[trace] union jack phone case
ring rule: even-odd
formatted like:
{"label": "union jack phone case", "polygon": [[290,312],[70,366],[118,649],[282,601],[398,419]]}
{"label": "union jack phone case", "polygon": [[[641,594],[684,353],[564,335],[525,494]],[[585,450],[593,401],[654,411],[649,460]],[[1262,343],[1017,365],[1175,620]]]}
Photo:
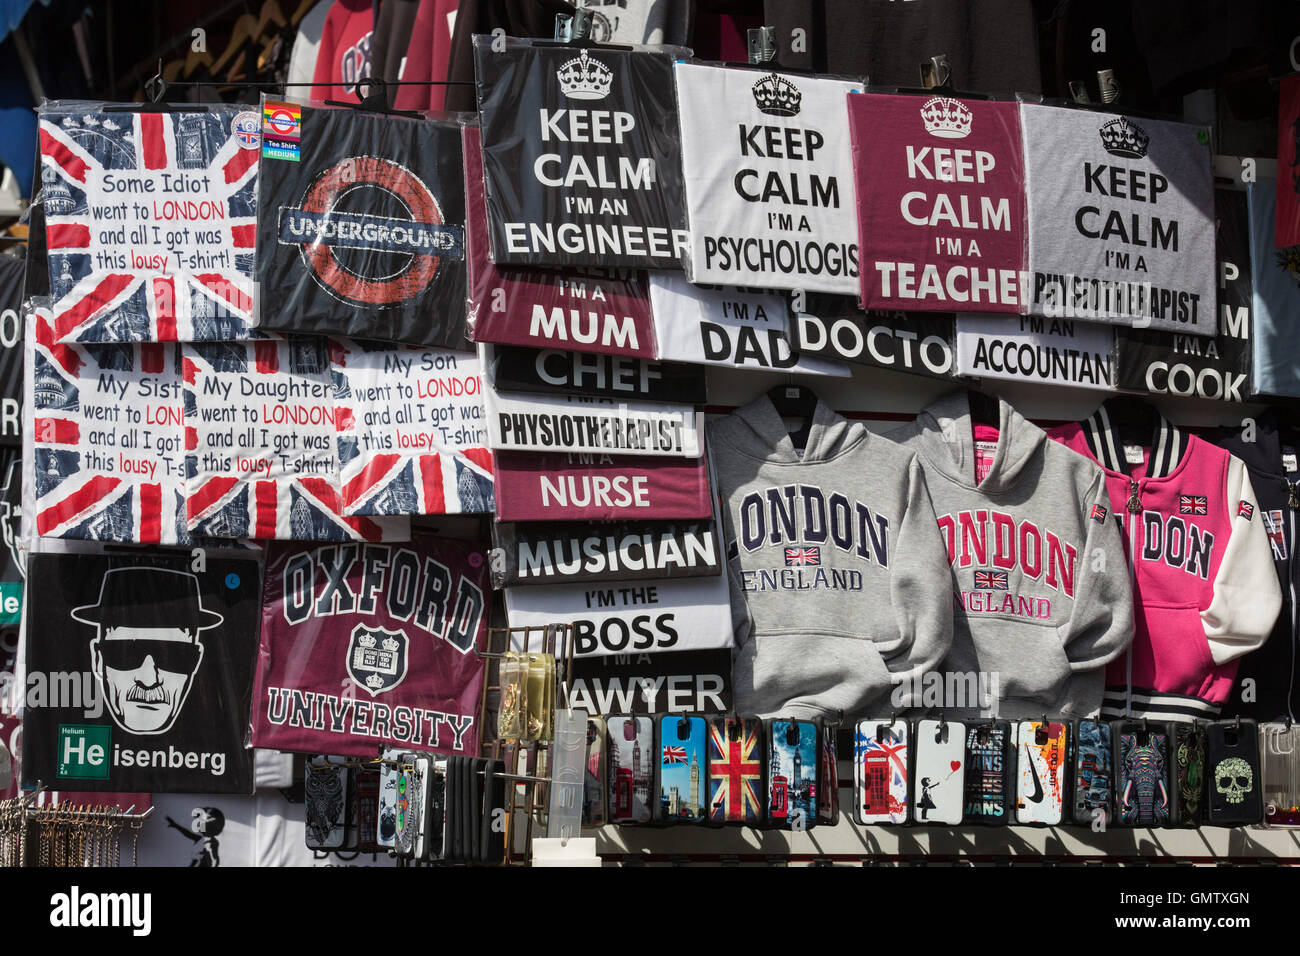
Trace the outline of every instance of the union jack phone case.
{"label": "union jack phone case", "polygon": [[658,716],[659,758],[656,785],[657,795],[655,819],[663,823],[699,823],[705,821],[708,783],[707,725],[704,717],[675,714]]}
{"label": "union jack phone case", "polygon": [[991,825],[1005,825],[1011,821],[1015,805],[1016,781],[1015,772],[1015,750],[1010,722],[999,720],[988,720],[966,725],[966,755],[964,819],[968,823]]}
{"label": "union jack phone case", "polygon": [[839,814],[838,762],[835,725],[827,721],[819,721],[819,729],[821,740],[819,778],[821,785],[818,790],[817,808],[819,824],[832,825],[838,822]]}
{"label": "union jack phone case", "polygon": [[925,719],[917,722],[915,726],[912,817],[916,823],[957,825],[962,822],[965,782],[965,761],[966,725],[962,722]]}
{"label": "union jack phone case", "polygon": [[582,826],[602,826],[606,823],[607,809],[606,766],[606,741],[607,731],[605,718],[597,716],[588,718],[586,724],[586,753],[582,817]]}
{"label": "union jack phone case", "polygon": [[308,758],[305,769],[304,790],[306,825],[306,847],[315,850],[343,850],[347,838],[348,818],[354,811],[350,806],[353,802],[351,779],[348,767],[342,763],[343,758],[318,756]]}
{"label": "union jack phone case", "polygon": [[654,720],[647,716],[619,716],[608,717],[607,783],[609,818],[610,822],[623,824],[651,822],[650,794],[654,776]]}
{"label": "union jack phone case", "polygon": [[1016,737],[1018,776],[1016,820],[1018,824],[1057,826],[1064,821],[1066,766],[1068,750],[1068,723],[1056,721],[1021,721],[1016,724]]}
{"label": "union jack phone case", "polygon": [[1209,780],[1207,816],[1209,824],[1219,826],[1239,826],[1259,823],[1263,817],[1263,806],[1257,722],[1247,719],[1211,722],[1206,729],[1206,762]]}
{"label": "union jack phone case", "polygon": [[817,725],[811,721],[775,718],[767,723],[768,747],[767,786],[769,823],[774,827],[799,830],[812,828],[817,822],[818,771],[820,760],[820,739]]}
{"label": "union jack phone case", "polygon": [[859,720],[855,729],[854,766],[854,818],[860,825],[879,824],[902,824],[907,822],[909,802],[909,726],[907,721],[900,719]]}
{"label": "union jack phone case", "polygon": [[1112,723],[1112,735],[1115,751],[1115,821],[1118,825],[1141,827],[1164,827],[1170,824],[1169,758],[1170,750],[1166,725],[1139,720],[1119,720]]}
{"label": "union jack phone case", "polygon": [[1261,777],[1263,784],[1264,818],[1262,825],[1267,828],[1300,828],[1300,725],[1286,725],[1279,723],[1266,723],[1259,726],[1261,741]]}
{"label": "union jack phone case", "polygon": [[1107,826],[1113,816],[1112,804],[1114,779],[1111,728],[1107,722],[1083,719],[1074,724],[1074,753],[1072,773],[1073,793],[1073,823],[1090,826],[1099,817]]}
{"label": "union jack phone case", "polygon": [[1201,825],[1204,816],[1206,740],[1205,729],[1198,723],[1175,722],[1169,724],[1169,734],[1173,750],[1173,758],[1170,762],[1171,770],[1171,824],[1176,826],[1197,827]]}
{"label": "union jack phone case", "polygon": [[716,825],[737,825],[760,826],[764,821],[766,805],[763,760],[765,754],[762,723],[757,717],[709,717],[708,724],[708,764],[709,822]]}

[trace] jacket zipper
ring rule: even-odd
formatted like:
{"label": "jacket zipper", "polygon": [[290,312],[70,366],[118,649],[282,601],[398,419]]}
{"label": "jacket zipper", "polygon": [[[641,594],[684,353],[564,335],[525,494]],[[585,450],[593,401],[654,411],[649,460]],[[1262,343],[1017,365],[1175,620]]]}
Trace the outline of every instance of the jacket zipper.
{"label": "jacket zipper", "polygon": [[[1135,516],[1141,513],[1142,506],[1139,494],[1139,481],[1129,477],[1129,497],[1126,507],[1125,521],[1129,547],[1128,560],[1131,592],[1134,605],[1137,605],[1136,590],[1136,566],[1137,552],[1136,531],[1138,523]],[[1126,654],[1126,688],[1125,717],[1132,717],[1132,673],[1133,657],[1131,645]]]}

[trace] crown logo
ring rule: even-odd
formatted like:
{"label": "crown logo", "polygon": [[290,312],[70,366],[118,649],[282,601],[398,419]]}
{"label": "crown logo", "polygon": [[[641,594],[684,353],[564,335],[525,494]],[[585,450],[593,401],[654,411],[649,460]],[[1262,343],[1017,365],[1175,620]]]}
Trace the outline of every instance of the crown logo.
{"label": "crown logo", "polygon": [[1140,159],[1146,156],[1149,140],[1148,134],[1141,127],[1131,123],[1124,116],[1108,121],[1100,127],[1099,133],[1104,149],[1113,155],[1122,157]]}
{"label": "crown logo", "polygon": [[366,634],[358,639],[358,643],[361,647],[370,648],[375,647],[377,642],[375,637],[371,634]]}
{"label": "crown logo", "polygon": [[388,652],[395,652],[399,650],[400,646],[399,642],[395,638],[390,636],[385,639],[382,644],[383,649]]}
{"label": "crown logo", "polygon": [[752,90],[756,105],[760,112],[770,115],[791,117],[799,114],[801,102],[801,93],[791,82],[775,74],[770,74],[760,79],[753,85]]}
{"label": "crown logo", "polygon": [[964,138],[970,134],[974,118],[968,107],[959,100],[947,97],[934,97],[923,104],[920,113],[926,131],[934,136],[942,138]]}
{"label": "crown logo", "polygon": [[365,680],[368,687],[377,689],[383,686],[384,680],[377,674],[373,673]]}
{"label": "crown logo", "polygon": [[584,49],[579,57],[564,63],[556,73],[562,93],[569,99],[590,100],[602,99],[609,93],[614,77],[612,70],[604,64],[590,57]]}

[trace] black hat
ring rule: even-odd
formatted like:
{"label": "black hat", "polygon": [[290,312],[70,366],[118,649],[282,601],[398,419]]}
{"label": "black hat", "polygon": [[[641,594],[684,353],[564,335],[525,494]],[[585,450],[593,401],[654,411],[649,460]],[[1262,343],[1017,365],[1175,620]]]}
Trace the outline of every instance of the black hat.
{"label": "black hat", "polygon": [[223,615],[202,608],[198,578],[191,573],[152,567],[110,568],[103,576],[98,603],[74,608],[70,614],[75,620],[109,629],[122,626],[147,627],[170,627],[199,630],[215,627],[222,623]]}

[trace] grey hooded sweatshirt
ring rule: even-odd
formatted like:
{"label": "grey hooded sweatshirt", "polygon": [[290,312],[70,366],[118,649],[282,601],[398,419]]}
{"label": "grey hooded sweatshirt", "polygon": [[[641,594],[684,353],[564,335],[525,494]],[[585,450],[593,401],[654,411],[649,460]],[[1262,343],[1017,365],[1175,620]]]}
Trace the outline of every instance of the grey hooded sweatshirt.
{"label": "grey hooded sweatshirt", "polygon": [[[967,392],[957,389],[925,408],[914,422],[887,435],[919,454],[952,569],[955,638],[942,665],[944,699],[927,694],[917,703],[956,718],[990,713],[1012,719],[1047,716],[1073,718],[1097,715],[1102,701],[1105,665],[1124,651],[1134,634],[1130,580],[1103,473],[1095,463],[1056,442],[1005,402],[998,400],[998,426],[973,429]],[[971,687],[982,686],[984,699],[972,701]],[[978,482],[976,472],[981,463],[988,473]]]}
{"label": "grey hooded sweatshirt", "polygon": [[817,402],[804,450],[800,454],[770,399],[765,395],[707,427],[728,557],[735,642],[732,681],[737,712],[762,716],[841,717],[846,720],[890,713],[893,687],[939,664],[953,636],[947,557],[916,456]]}

